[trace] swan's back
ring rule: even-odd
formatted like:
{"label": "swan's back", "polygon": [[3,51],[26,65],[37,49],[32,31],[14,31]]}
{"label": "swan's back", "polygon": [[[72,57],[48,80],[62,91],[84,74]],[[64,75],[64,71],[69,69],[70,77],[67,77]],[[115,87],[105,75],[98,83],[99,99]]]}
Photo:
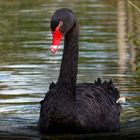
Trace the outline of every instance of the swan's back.
{"label": "swan's back", "polygon": [[112,82],[112,81],[102,83],[100,79],[98,79],[94,84],[92,83],[85,83],[77,85],[76,92],[76,100],[77,116],[78,122],[77,126],[80,128],[77,128],[81,131],[86,132],[86,131],[91,132],[111,131],[118,130],[120,126],[119,125],[119,116],[121,108],[120,104],[117,104],[116,101],[117,101],[119,97],[119,93]]}

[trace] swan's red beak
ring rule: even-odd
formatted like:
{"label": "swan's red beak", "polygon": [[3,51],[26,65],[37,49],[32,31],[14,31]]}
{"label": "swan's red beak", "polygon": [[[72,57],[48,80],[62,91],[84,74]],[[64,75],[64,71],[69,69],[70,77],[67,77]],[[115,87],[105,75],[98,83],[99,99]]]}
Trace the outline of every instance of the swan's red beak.
{"label": "swan's red beak", "polygon": [[52,52],[53,54],[57,52],[55,51],[57,51],[60,44],[60,42],[62,38],[62,33],[60,31],[60,24],[56,27],[55,31],[52,31],[52,45],[50,47],[51,54]]}

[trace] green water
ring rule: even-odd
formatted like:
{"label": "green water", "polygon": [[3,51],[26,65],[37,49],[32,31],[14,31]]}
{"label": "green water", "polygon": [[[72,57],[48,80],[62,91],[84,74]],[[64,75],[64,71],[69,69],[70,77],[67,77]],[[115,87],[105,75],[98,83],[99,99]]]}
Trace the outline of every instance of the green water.
{"label": "green water", "polygon": [[[0,139],[39,139],[43,138],[52,139],[63,139],[70,138],[68,139],[105,138],[109,139],[114,138],[118,138],[121,136],[130,137],[134,138],[139,137],[140,123],[140,80],[135,72],[136,65],[135,61],[136,50],[127,42],[127,34],[130,32],[140,33],[140,14],[124,0],[35,0],[0,0]],[[67,7],[73,9],[78,17],[80,25],[80,42],[79,63],[78,82],[92,82],[99,77],[103,79],[112,79],[115,83],[120,91],[122,97],[125,96],[127,101],[123,106],[123,110],[120,117],[121,129],[119,133],[104,134],[82,135],[76,136],[72,135],[56,136],[45,136],[39,133],[37,129],[37,123],[39,115],[39,102],[44,96],[48,89],[50,81],[57,81],[63,48],[63,42],[62,46],[56,55],[51,55],[48,49],[51,43],[51,34],[49,26],[50,17],[56,9],[61,8],[62,7]],[[132,0],[139,8],[140,6],[140,0]]]}

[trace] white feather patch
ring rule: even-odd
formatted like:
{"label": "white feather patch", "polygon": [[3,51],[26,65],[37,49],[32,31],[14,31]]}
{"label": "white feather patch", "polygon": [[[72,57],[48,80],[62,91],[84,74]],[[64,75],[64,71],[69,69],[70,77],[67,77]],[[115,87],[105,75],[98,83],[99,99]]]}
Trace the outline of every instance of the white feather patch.
{"label": "white feather patch", "polygon": [[118,103],[125,103],[126,101],[125,97],[121,97],[115,102]]}

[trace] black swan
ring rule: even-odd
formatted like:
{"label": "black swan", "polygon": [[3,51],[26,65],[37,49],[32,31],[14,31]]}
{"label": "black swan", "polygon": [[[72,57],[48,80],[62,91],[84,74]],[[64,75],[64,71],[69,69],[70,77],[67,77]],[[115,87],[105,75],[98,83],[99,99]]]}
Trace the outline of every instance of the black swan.
{"label": "black swan", "polygon": [[121,105],[117,101],[119,98],[119,93],[117,89],[114,85],[111,80],[107,82],[107,81],[102,82],[100,78],[93,83],[88,83],[76,84],[77,73],[78,55],[79,30],[78,22],[75,15],[72,10],[66,8],[62,8],[55,11],[55,12],[51,19],[51,29],[53,38],[51,47],[50,48],[51,52],[54,53],[57,51],[62,35],[64,35],[64,48],[63,55],[60,72],[58,80],[56,84],[52,82],[47,93],[45,97],[41,102],[40,116],[38,124],[39,126],[39,130],[44,133],[85,133],[106,132],[116,131],[120,129],[119,121],[119,117],[121,109]]}

